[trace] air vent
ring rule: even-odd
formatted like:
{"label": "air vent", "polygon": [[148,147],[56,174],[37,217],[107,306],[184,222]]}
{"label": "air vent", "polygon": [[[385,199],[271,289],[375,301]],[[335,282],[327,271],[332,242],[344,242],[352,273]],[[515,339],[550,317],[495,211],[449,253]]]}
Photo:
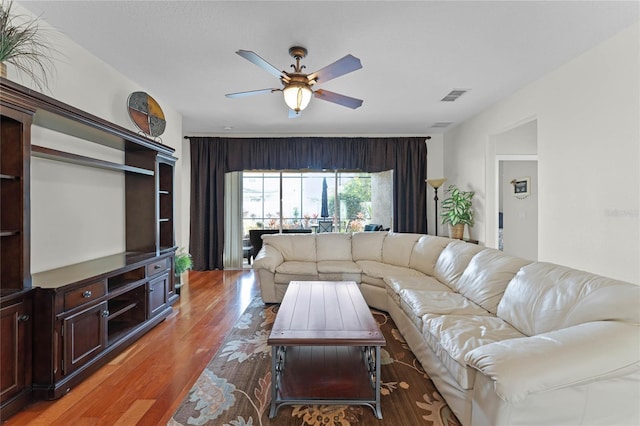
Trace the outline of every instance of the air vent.
{"label": "air vent", "polygon": [[430,127],[433,128],[445,128],[454,123],[452,122],[436,122]]}
{"label": "air vent", "polygon": [[461,96],[469,90],[466,89],[455,89],[451,91],[445,96],[445,97],[440,100],[443,102],[451,102],[455,101]]}

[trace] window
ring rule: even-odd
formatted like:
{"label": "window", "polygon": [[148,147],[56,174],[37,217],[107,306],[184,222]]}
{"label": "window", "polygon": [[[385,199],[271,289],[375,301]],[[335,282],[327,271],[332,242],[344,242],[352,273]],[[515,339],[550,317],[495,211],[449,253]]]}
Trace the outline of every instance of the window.
{"label": "window", "polygon": [[[375,173],[347,172],[245,172],[243,174],[243,226],[245,235],[252,229],[258,228],[273,229],[309,229],[318,230],[319,223],[331,222],[330,228],[335,232],[347,232],[362,231],[368,222],[379,223],[386,227],[390,227],[392,192],[387,188],[391,188],[391,172]],[[323,212],[323,187],[326,182],[326,211]],[[372,203],[372,194],[374,199],[379,201]],[[378,184],[372,186],[372,181]],[[383,191],[376,191],[378,187]]]}

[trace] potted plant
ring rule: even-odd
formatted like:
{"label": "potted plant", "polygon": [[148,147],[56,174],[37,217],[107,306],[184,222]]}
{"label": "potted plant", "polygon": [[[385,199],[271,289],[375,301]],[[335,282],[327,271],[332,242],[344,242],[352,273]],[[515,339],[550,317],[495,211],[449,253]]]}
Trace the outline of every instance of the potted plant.
{"label": "potted plant", "polygon": [[37,20],[24,15],[12,15],[11,10],[14,1],[1,1],[0,6],[0,75],[6,78],[6,63],[11,63],[20,72],[31,78],[36,86],[41,90],[48,87],[47,73],[53,69],[53,63],[51,59],[51,54],[56,51],[51,45],[47,36],[39,26]]}
{"label": "potted plant", "polygon": [[451,238],[463,239],[465,225],[472,226],[474,221],[473,216],[472,204],[471,200],[475,192],[462,191],[454,185],[450,185],[445,192],[450,196],[442,202],[441,223],[444,224],[449,223],[452,229]]}
{"label": "potted plant", "polygon": [[184,272],[192,268],[193,264],[191,255],[182,248],[176,252],[175,257],[175,283],[176,293],[180,295],[180,289],[182,285],[181,277]]}

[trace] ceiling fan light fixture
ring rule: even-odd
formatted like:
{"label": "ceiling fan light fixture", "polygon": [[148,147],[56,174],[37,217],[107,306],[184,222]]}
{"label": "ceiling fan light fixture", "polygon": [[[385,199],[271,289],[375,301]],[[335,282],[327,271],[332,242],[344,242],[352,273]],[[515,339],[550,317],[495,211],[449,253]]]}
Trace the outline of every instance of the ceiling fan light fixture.
{"label": "ceiling fan light fixture", "polygon": [[298,113],[307,107],[313,94],[311,89],[308,85],[304,83],[292,82],[283,89],[284,100],[288,107]]}

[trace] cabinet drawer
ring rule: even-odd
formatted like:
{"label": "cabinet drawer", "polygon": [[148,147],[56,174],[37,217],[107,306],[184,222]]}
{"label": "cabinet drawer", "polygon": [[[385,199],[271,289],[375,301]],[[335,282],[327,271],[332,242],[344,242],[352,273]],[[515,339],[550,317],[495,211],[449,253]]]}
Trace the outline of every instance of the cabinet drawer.
{"label": "cabinet drawer", "polygon": [[99,281],[64,293],[64,309],[68,310],[89,302],[105,295],[105,284],[103,281]]}
{"label": "cabinet drawer", "polygon": [[165,271],[169,268],[170,264],[170,260],[167,258],[151,263],[146,266],[146,270],[147,276],[151,276]]}

